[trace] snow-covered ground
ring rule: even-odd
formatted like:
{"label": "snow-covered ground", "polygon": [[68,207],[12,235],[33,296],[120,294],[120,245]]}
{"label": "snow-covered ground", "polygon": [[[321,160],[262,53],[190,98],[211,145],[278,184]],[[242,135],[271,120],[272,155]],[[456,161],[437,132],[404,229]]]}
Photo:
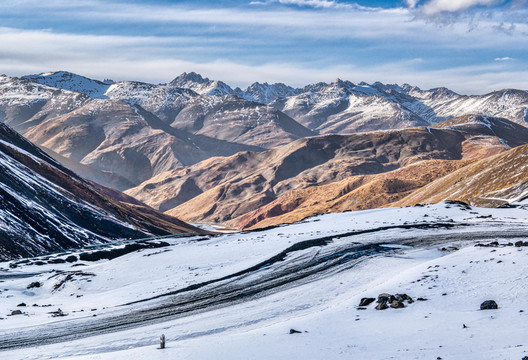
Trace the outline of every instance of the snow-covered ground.
{"label": "snow-covered ground", "polygon": [[[482,209],[446,203],[419,207],[382,209],[317,216],[296,224],[255,232],[225,234],[210,238],[189,238],[168,240],[169,246],[138,251],[110,260],[39,265],[0,263],[0,359],[47,359],[56,358],[95,359],[352,359],[520,359],[527,355],[528,313],[528,247],[516,247],[513,243],[527,240],[528,212],[522,208]],[[375,310],[375,303],[358,310],[360,299],[386,293],[406,293],[416,301],[402,309]],[[498,310],[480,310],[480,303],[492,299],[498,303]],[[167,337],[167,349],[158,350],[160,334]],[[52,317],[59,307],[68,316]],[[483,247],[474,244],[488,244],[496,240],[499,246]],[[27,289],[32,282],[41,282],[41,287]],[[9,316],[13,310],[21,310],[24,314]],[[51,258],[64,258],[72,254],[58,254]],[[63,341],[53,337],[64,333]],[[290,335],[290,329],[301,331]]]}

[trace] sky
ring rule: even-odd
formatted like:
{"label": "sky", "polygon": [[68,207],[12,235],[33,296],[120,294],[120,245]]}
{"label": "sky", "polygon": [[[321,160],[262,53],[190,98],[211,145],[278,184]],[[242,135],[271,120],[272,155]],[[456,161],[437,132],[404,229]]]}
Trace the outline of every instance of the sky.
{"label": "sky", "polygon": [[359,82],[407,83],[426,89],[444,86],[463,94],[480,94],[505,88],[528,89],[528,5],[526,0],[233,0],[218,1],[129,0],[20,0],[0,2],[0,73],[15,76],[62,70],[69,71],[96,79],[135,80],[157,83],[166,83],[183,72],[194,72],[244,88],[254,82],[282,82],[292,86],[302,86],[319,81],[330,82],[338,78]]}

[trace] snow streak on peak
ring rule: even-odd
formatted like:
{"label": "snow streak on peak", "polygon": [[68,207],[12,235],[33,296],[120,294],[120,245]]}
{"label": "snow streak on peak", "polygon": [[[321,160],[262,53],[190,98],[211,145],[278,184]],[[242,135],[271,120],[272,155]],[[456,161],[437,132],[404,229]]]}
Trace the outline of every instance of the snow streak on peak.
{"label": "snow streak on peak", "polygon": [[103,82],[95,80],[79,75],[64,71],[59,71],[55,72],[51,72],[25,76],[24,78],[34,82],[66,90],[80,92],[88,95],[93,98],[106,98],[105,93],[113,82],[110,80],[106,80]]}

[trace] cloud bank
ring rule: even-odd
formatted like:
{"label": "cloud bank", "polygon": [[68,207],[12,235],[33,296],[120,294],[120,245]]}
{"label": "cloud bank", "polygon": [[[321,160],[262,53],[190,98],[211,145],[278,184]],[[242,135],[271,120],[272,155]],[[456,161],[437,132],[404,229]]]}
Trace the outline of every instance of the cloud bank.
{"label": "cloud bank", "polygon": [[[358,7],[314,6],[323,4],[348,5],[340,1],[316,0],[307,6],[309,0],[286,0],[290,6],[273,5],[261,6],[222,7],[130,3],[126,6],[112,0],[81,0],[73,2],[50,0],[44,3],[33,0],[22,0],[16,3],[0,2],[0,62],[0,71],[9,75],[21,75],[58,70],[67,70],[95,78],[131,79],[152,82],[166,82],[184,71],[197,71],[209,77],[223,80],[234,86],[244,87],[255,81],[282,82],[297,86],[320,81],[331,81],[338,77],[353,81],[410,83],[424,88],[447,86],[460,93],[480,93],[507,87],[528,88],[528,27],[525,16],[513,23],[498,23],[494,14],[482,19],[474,30],[468,31],[467,20],[455,18],[448,26],[440,26],[425,19],[414,17],[413,11],[403,7],[387,9]],[[415,2],[416,10],[433,1]]]}

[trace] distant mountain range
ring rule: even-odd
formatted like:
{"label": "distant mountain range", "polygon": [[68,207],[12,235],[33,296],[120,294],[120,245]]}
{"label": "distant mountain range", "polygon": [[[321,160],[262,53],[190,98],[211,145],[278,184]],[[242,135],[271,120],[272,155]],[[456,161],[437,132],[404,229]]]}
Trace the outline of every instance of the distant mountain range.
{"label": "distant mountain range", "polygon": [[157,176],[135,188],[129,189],[126,193],[172,215],[196,222],[225,223],[235,227],[244,228],[253,226],[262,221],[269,226],[271,216],[274,224],[299,220],[307,216],[326,212],[364,209],[385,206],[401,199],[413,191],[474,161],[508,150],[513,147],[528,143],[528,129],[504,119],[466,116],[450,120],[432,127],[361,133],[350,135],[328,135],[298,140],[290,144],[263,152],[243,152],[230,157],[210,159],[189,167],[172,170]]}
{"label": "distant mountain range", "polygon": [[9,125],[39,146],[48,154],[85,178],[122,191],[160,210],[187,220],[220,223],[242,228],[294,221],[316,213],[385,206],[401,201],[426,185],[472,163],[528,142],[528,91],[506,89],[483,95],[461,95],[445,88],[423,90],[407,84],[357,83],[339,79],[330,83],[318,83],[295,88],[282,84],[253,83],[247,89],[233,88],[220,80],[211,80],[195,73],[184,73],[164,85],[132,81],[95,80],[67,72],[53,72],[16,78],[0,75],[0,121]]}

